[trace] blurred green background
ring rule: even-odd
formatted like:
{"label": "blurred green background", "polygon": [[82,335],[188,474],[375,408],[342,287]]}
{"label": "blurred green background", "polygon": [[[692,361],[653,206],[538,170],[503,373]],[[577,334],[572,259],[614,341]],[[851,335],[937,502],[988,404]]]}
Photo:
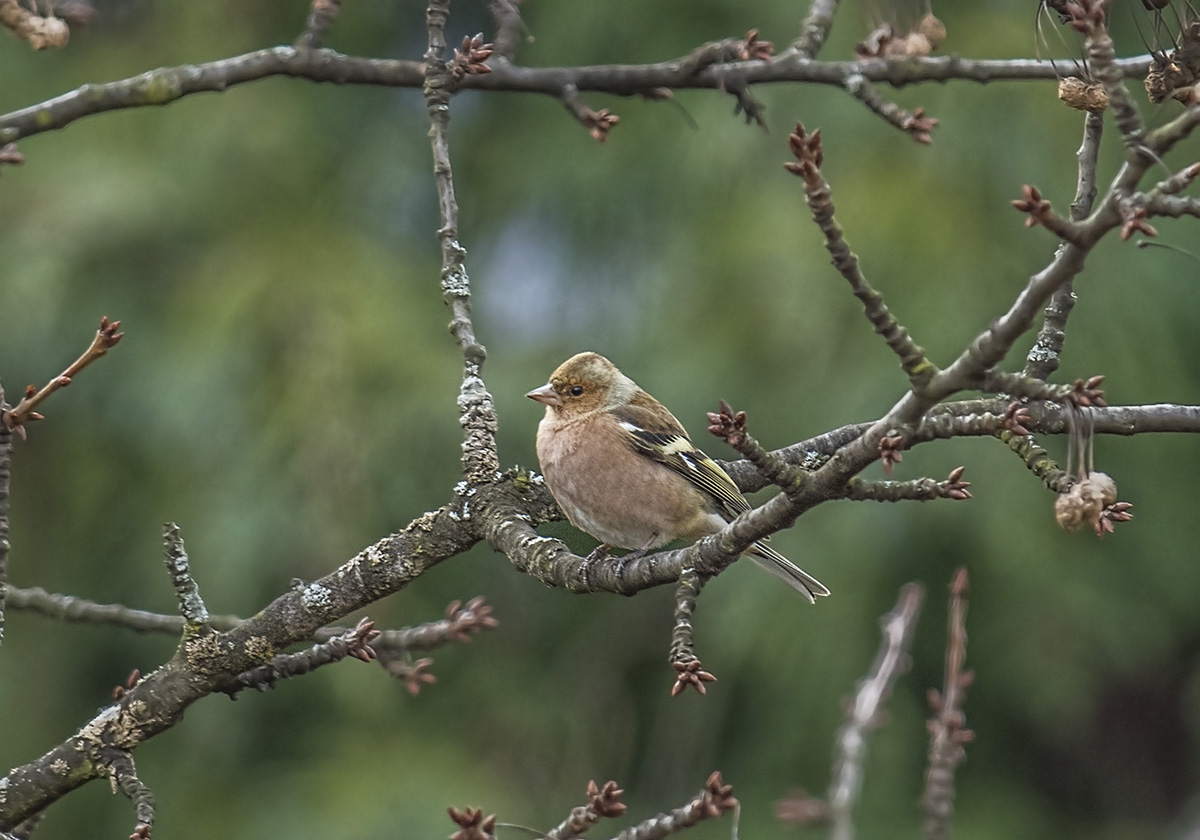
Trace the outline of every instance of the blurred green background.
{"label": "blurred green background", "polygon": [[[507,821],[546,830],[580,802],[587,779],[621,781],[634,819],[683,803],[718,768],[743,802],[743,837],[797,834],[773,821],[773,804],[797,787],[823,792],[843,705],[878,647],[878,620],[910,579],[929,587],[912,662],[870,747],[859,820],[862,837],[919,837],[927,688],[941,685],[947,585],[957,565],[971,570],[968,724],[978,735],[959,774],[956,827],[962,838],[1111,838],[1180,837],[1200,819],[1200,573],[1195,562],[1195,437],[1101,438],[1097,466],[1113,475],[1138,517],[1105,541],[1057,529],[1050,494],[997,442],[971,439],[924,446],[905,455],[899,477],[938,476],[965,463],[974,500],[920,505],[826,504],[774,542],[835,592],[815,607],[745,563],[706,588],[696,617],[699,654],[720,679],[705,696],[668,697],[669,590],[625,598],[571,596],[513,572],[502,556],[481,545],[368,611],[383,626],[435,619],[449,601],[484,594],[502,623],[497,630],[435,654],[438,682],[413,698],[376,668],[348,662],[260,694],[199,702],[181,725],[137,750],[139,771],[158,799],[160,836],[435,837],[451,833],[444,807],[477,805]],[[0,376],[10,398],[57,373],[85,346],[101,314],[123,321],[124,343],[52,401],[13,459],[11,583],[165,612],[175,609],[159,546],[161,522],[179,522],[210,611],[252,614],[298,578],[313,579],[447,498],[459,476],[456,398],[460,364],[438,288],[437,214],[421,93],[273,79],[156,108],[101,115],[19,144],[28,161],[0,178]],[[794,122],[822,130],[838,216],[870,279],[936,362],[946,363],[1006,305],[1055,247],[1008,206],[1024,182],[1038,185],[1063,213],[1071,199],[1083,117],[1060,106],[1051,82],[928,85],[884,94],[941,119],[932,148],[916,145],[836,88],[760,86],[770,131],[744,125],[726,94],[680,91],[675,105],[587,95],[622,116],[607,144],[596,144],[553,98],[465,93],[453,100],[452,152],[487,381],[498,404],[502,463],[534,466],[533,434],[542,410],[522,396],[571,352],[600,350],[672,408],[698,438],[720,397],[749,412],[757,437],[775,447],[887,411],[906,383],[828,260],[797,181],[782,170]],[[1083,275],[1060,380],[1104,372],[1111,402],[1200,402],[1195,260],[1109,238]],[[0,38],[0,113],[91,83],[292,41],[304,25],[306,2],[109,3],[64,51],[35,53],[12,37]],[[176,640],[10,614],[0,658],[0,765],[29,762],[89,719],[134,666],[148,672],[171,654]],[[563,3],[529,0],[523,10],[532,37],[517,57],[527,65],[659,61],[754,27],[781,46],[797,33],[803,5],[783,0]],[[1036,37],[1032,3],[939,2],[951,50],[970,57],[1033,57]],[[417,58],[425,45],[422,3],[357,3],[345,5],[327,44],[345,53]],[[51,807],[38,838],[125,836],[135,819],[127,802],[95,783]],[[822,58],[843,58],[876,18],[913,12],[846,5]],[[485,3],[455,4],[449,40],[491,29]],[[1145,51],[1128,4],[1114,10],[1122,54]],[[1195,245],[1194,223],[1161,220],[1161,242]],[[563,525],[543,529],[585,552],[593,543]],[[1109,130],[1101,170],[1111,176],[1121,149]],[[1047,20],[1045,54],[1069,55]],[[1194,137],[1167,162],[1177,167],[1196,158]],[[1159,125],[1179,108],[1145,106],[1146,119]],[[696,837],[726,837],[724,822],[701,826]]]}

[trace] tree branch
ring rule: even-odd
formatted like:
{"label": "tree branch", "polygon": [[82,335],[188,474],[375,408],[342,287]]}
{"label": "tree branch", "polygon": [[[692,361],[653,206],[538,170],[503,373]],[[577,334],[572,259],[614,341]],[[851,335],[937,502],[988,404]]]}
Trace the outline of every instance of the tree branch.
{"label": "tree branch", "polygon": [[828,797],[832,825],[830,837],[834,840],[853,840],[853,810],[861,790],[867,731],[880,725],[885,705],[899,676],[909,668],[908,650],[923,600],[923,588],[911,582],[901,588],[896,606],[880,620],[883,640],[867,677],[862,680],[847,712],[847,719],[836,737],[834,767]]}
{"label": "tree branch", "polygon": [[[811,83],[843,88],[847,79],[856,74],[867,81],[897,86],[954,80],[987,83],[1004,80],[1057,80],[1055,68],[1038,60],[970,60],[954,56],[925,58],[891,62],[883,60],[830,62],[808,61],[789,51],[765,61],[747,61],[720,65],[691,73],[682,59],[651,64],[537,68],[495,63],[490,74],[465,76],[454,84],[454,90],[482,90],[533,93],[559,98],[565,88],[627,96],[641,96],[660,89],[727,89],[732,84]],[[276,76],[335,83],[421,89],[425,83],[423,62],[347,56],[328,49],[313,50],[279,46],[202,64],[163,67],[115,82],[85,85],[55,98],[0,116],[0,144],[65,127],[84,117],[116,110],[169,104],[186,96],[207,92],[222,92],[233,86]],[[1149,55],[1118,60],[1113,65],[1126,78],[1144,76],[1152,61]]]}

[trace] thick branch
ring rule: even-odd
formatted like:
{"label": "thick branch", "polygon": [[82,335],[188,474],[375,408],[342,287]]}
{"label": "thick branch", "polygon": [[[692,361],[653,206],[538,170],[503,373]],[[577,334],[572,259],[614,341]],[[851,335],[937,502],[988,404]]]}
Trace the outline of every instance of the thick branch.
{"label": "thick branch", "polygon": [[418,518],[405,529],[370,546],[326,577],[280,596],[259,613],[227,632],[206,632],[187,637],[174,658],[130,689],[114,704],[105,708],[76,734],[32,763],[14,768],[0,780],[0,831],[8,830],[81,785],[107,773],[100,750],[111,748],[129,750],[174,726],[193,702],[227,685],[240,674],[268,662],[277,651],[312,637],[320,628],[405,586],[433,565],[467,550],[479,539],[470,524],[446,507]]}

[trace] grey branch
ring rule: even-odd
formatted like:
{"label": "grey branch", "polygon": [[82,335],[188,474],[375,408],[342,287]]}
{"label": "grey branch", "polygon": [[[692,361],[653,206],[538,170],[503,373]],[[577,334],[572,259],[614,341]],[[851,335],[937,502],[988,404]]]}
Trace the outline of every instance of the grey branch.
{"label": "grey branch", "polygon": [[[971,60],[955,56],[915,59],[896,62],[881,60],[829,62],[807,61],[789,50],[768,60],[735,62],[688,73],[687,57],[653,64],[534,68],[495,62],[488,74],[468,75],[454,83],[453,91],[471,89],[542,94],[557,99],[568,85],[582,92],[602,92],[635,97],[661,89],[728,89],[732,84],[809,83],[843,87],[851,76],[896,87],[953,80],[987,83],[1003,80],[1058,80],[1054,66],[1035,60]],[[222,92],[233,86],[276,76],[322,82],[421,89],[426,82],[423,62],[348,56],[329,49],[312,50],[278,46],[211,62],[159,68],[119,81],[87,85],[49,100],[0,116],[0,143],[11,142],[50,130],[60,129],[84,117],[121,109],[164,105],[197,93]],[[1126,78],[1143,76],[1152,64],[1151,56],[1142,56],[1117,60],[1113,66]]]}
{"label": "grey branch", "polygon": [[861,791],[867,732],[878,725],[896,679],[909,668],[908,650],[923,598],[923,589],[919,584],[909,583],[902,587],[895,608],[881,619],[883,641],[868,675],[860,683],[847,712],[847,719],[836,737],[834,767],[828,798],[832,822],[831,837],[835,840],[852,840],[854,835],[853,810]]}

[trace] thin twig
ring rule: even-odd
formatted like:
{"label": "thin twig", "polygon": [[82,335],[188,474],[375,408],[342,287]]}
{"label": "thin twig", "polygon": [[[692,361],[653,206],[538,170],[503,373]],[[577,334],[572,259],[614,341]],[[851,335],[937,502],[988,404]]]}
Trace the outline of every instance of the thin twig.
{"label": "thin twig", "polygon": [[149,838],[155,816],[155,803],[152,791],[139,779],[131,752],[126,750],[111,748],[104,751],[101,757],[103,763],[108,770],[114,793],[118,790],[124,794],[134,806],[137,823],[135,829],[130,836],[131,840],[145,840]]}
{"label": "thin twig", "polygon": [[839,0],[813,0],[808,13],[801,25],[801,34],[791,46],[791,50],[805,59],[811,59],[815,57],[827,39],[832,28]]}
{"label": "thin twig", "polygon": [[706,693],[705,683],[715,681],[716,677],[703,669],[700,660],[695,654],[693,617],[698,595],[706,580],[693,569],[685,569],[680,577],[676,588],[673,633],[668,661],[677,671],[676,681],[671,690],[672,696],[676,696],[690,686],[702,695]]}
{"label": "thin twig", "polygon": [[928,698],[934,715],[929,722],[930,739],[929,764],[922,803],[926,818],[924,833],[926,840],[947,840],[950,836],[954,794],[954,774],[956,766],[965,758],[964,745],[973,739],[973,733],[964,727],[965,717],[961,708],[965,693],[973,678],[972,672],[963,670],[967,639],[965,620],[967,609],[968,577],[966,568],[959,568],[955,574],[950,589],[949,613],[944,686],[942,693],[931,690]]}
{"label": "thin twig", "polygon": [[342,0],[312,0],[310,14],[307,21],[305,30],[295,42],[295,47],[299,49],[315,50],[323,46],[324,39],[330,27],[337,16]]}
{"label": "thin twig", "polygon": [[470,280],[464,264],[466,252],[458,240],[458,213],[449,150],[448,128],[451,79],[446,60],[445,26],[449,15],[449,0],[431,0],[427,9],[428,47],[425,57],[426,66],[424,91],[431,127],[429,132],[441,222],[438,232],[442,252],[441,283],[443,299],[451,311],[450,330],[463,354],[464,368],[459,400],[460,422],[464,429],[462,461],[465,478],[472,485],[495,480],[500,473],[496,442],[497,420],[493,400],[480,374],[487,350],[476,339],[470,314],[471,294]]}
{"label": "thin twig", "polygon": [[869,673],[860,683],[847,712],[847,720],[836,737],[834,767],[828,797],[831,816],[831,837],[835,840],[851,840],[854,836],[853,809],[861,790],[867,731],[880,725],[882,712],[897,678],[909,668],[908,650],[925,591],[919,584],[909,583],[901,587],[896,607],[881,619],[883,640]]}
{"label": "thin twig", "polygon": [[231,696],[247,688],[254,688],[261,691],[271,687],[280,680],[309,673],[323,666],[339,662],[349,656],[367,663],[376,658],[371,644],[379,634],[374,628],[374,622],[364,617],[354,628],[339,636],[300,652],[276,656],[268,663],[240,674],[228,685],[221,689]]}
{"label": "thin twig", "polygon": [[863,305],[865,314],[875,329],[897,356],[915,391],[920,389],[938,370],[886,306],[882,295],[870,286],[862,272],[858,259],[849,248],[841,228],[834,217],[835,212],[831,194],[832,190],[822,173],[823,152],[819,130],[809,133],[798,123],[796,130],[789,138],[790,149],[798,162],[788,162],[784,167],[804,181],[806,199],[815,222],[825,236],[825,245],[832,258],[834,265],[850,285],[853,293]]}
{"label": "thin twig", "polygon": [[[1057,80],[1056,69],[1045,62],[1029,59],[1001,60],[973,60],[950,56],[892,61],[801,61],[789,50],[766,61],[749,61],[710,67],[694,74],[687,71],[681,58],[645,65],[600,65],[575,67],[535,68],[496,64],[488,75],[469,75],[455,83],[455,92],[470,89],[533,93],[558,98],[568,84],[583,92],[602,92],[622,96],[643,96],[652,91],[690,89],[728,90],[732,84],[805,83],[845,88],[845,80],[855,73],[868,81],[899,87],[920,83],[962,81],[984,84],[998,81]],[[423,62],[342,55],[331,50],[309,50],[278,46],[200,64],[163,67],[115,82],[85,85],[73,91],[0,116],[0,144],[64,127],[87,116],[123,109],[159,106],[202,92],[224,92],[237,85],[277,76],[321,82],[420,89],[427,81]],[[1114,65],[1125,78],[1143,77],[1153,60],[1148,56],[1117,60]]]}
{"label": "thin twig", "polygon": [[33,410],[56,391],[70,384],[75,376],[94,361],[104,355],[121,340],[124,334],[119,332],[120,321],[109,322],[107,317],[101,317],[100,326],[86,351],[60,374],[37,391],[31,385],[26,389],[26,393],[16,407],[9,410],[0,410],[0,420],[8,429],[16,431],[23,439],[25,435],[24,424],[29,421],[41,420],[43,416]]}
{"label": "thin twig", "polygon": [[855,478],[848,483],[845,498],[855,501],[897,502],[902,501],[928,501],[937,499],[966,500],[972,498],[969,489],[970,483],[961,479],[965,467],[960,466],[954,469],[946,479],[940,481],[930,478],[925,478],[908,481],[865,481]]}
{"label": "thin twig", "polygon": [[[9,513],[12,443],[12,431],[4,424],[0,422],[0,643],[2,643],[5,625],[5,609],[8,590],[7,565],[10,548],[9,535]],[[4,391],[0,385],[0,412],[4,411]]]}
{"label": "thin twig", "polygon": [[938,120],[927,116],[922,108],[918,107],[911,112],[883,98],[872,84],[860,74],[855,73],[848,76],[844,83],[846,91],[867,106],[869,110],[881,117],[894,127],[908,134],[914,141],[924,145],[931,144],[932,132],[938,124]]}
{"label": "thin twig", "polygon": [[581,836],[602,819],[619,817],[626,812],[627,806],[619,800],[625,791],[614,781],[610,780],[602,786],[597,785],[594,780],[589,780],[586,791],[589,800],[586,805],[577,806],[563,822],[546,833],[546,840],[568,840]]}
{"label": "thin twig", "polygon": [[185,620],[189,629],[198,629],[208,625],[209,617],[207,609],[200,595],[198,585],[190,573],[189,560],[178,526],[174,523],[167,523],[163,529],[165,560],[176,594],[181,614]]}
{"label": "thin twig", "polygon": [[491,0],[489,7],[496,25],[496,34],[494,40],[494,46],[496,55],[511,62],[523,34],[529,37],[528,32],[520,13],[519,4],[522,0]]}
{"label": "thin twig", "polygon": [[[1068,280],[1052,295],[1043,312],[1043,324],[1036,339],[1027,356],[1025,374],[1030,377],[1046,380],[1057,370],[1065,338],[1065,326],[1076,301],[1072,280]],[[1103,118],[1101,114],[1089,113],[1085,116],[1083,138],[1077,153],[1077,187],[1070,214],[1071,221],[1080,222],[1091,213],[1097,193],[1096,169],[1103,130]]]}

